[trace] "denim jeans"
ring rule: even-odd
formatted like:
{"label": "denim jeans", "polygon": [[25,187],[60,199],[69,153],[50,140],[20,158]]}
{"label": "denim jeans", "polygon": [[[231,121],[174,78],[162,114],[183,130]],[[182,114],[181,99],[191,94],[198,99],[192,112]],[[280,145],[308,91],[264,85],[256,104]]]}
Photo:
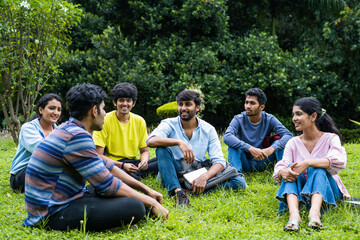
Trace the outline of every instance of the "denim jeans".
{"label": "denim jeans", "polygon": [[[172,195],[174,190],[177,188],[182,188],[179,182],[177,175],[180,171],[182,167],[180,162],[184,159],[175,160],[169,148],[164,147],[160,147],[156,149],[156,154],[158,161],[158,166],[161,178],[161,181],[167,190],[169,195]],[[232,189],[235,191],[241,188],[245,188],[246,186],[245,178],[238,176],[229,179],[228,181],[224,182],[218,186],[227,189]]]}
{"label": "denim jeans", "polygon": [[306,205],[307,209],[310,209],[311,205],[311,196],[315,193],[319,193],[323,198],[323,202],[327,204],[336,205],[336,201],[341,199],[342,195],[335,181],[329,173],[325,169],[321,168],[315,168],[311,167],[307,169],[308,178],[306,181],[304,172],[299,176],[295,182],[286,182],[282,179],[281,184],[276,196],[277,199],[280,200],[279,208],[279,212],[281,212],[288,209],[287,205],[286,194],[293,194],[297,195],[299,199],[300,205]]}
{"label": "denim jeans", "polygon": [[229,163],[238,170],[239,173],[246,172],[251,172],[256,171],[260,172],[265,171],[265,170],[268,166],[272,166],[278,161],[282,159],[283,155],[284,149],[281,149],[277,150],[266,159],[266,158],[261,161],[256,161],[250,153],[251,152],[246,152],[240,149],[236,149],[229,147],[228,148],[228,155]]}

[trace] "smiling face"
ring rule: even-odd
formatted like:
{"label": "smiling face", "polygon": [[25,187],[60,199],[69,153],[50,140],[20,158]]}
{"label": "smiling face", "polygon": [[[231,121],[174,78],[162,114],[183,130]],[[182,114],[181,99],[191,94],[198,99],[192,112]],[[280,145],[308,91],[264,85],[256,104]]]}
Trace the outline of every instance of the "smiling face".
{"label": "smiling face", "polygon": [[311,115],[310,115],[303,111],[301,109],[299,106],[293,106],[292,114],[293,114],[292,122],[294,123],[294,126],[297,131],[305,131],[303,130],[314,126],[317,114],[315,113],[314,113]]}
{"label": "smiling face", "polygon": [[55,99],[53,99],[49,101],[48,102],[44,108],[40,107],[38,108],[42,120],[50,124],[53,124],[57,122],[60,117],[62,109],[62,107],[61,102]]}
{"label": "smiling face", "polygon": [[265,107],[264,105],[260,105],[258,100],[256,96],[253,96],[250,95],[246,96],[246,97],[244,106],[245,110],[247,116],[255,116],[259,115],[264,108]]}
{"label": "smiling face", "polygon": [[135,103],[132,98],[118,98],[116,102],[114,100],[114,104],[117,109],[118,113],[123,114],[129,114],[129,113],[135,105]]}
{"label": "smiling face", "polygon": [[189,121],[195,117],[197,112],[200,110],[200,106],[196,106],[194,100],[190,100],[188,101],[178,101],[178,113],[182,121]]}

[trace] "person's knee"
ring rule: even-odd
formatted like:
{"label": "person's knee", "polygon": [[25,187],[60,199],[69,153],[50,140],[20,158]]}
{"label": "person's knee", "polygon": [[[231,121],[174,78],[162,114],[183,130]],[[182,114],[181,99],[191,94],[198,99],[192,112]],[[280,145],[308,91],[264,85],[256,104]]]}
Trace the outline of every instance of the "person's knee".
{"label": "person's knee", "polygon": [[308,175],[317,174],[325,175],[325,177],[327,173],[325,169],[321,168],[316,168],[310,167],[306,170],[308,171]]}
{"label": "person's knee", "polygon": [[275,149],[274,155],[275,153],[275,157],[277,162],[282,160],[284,152],[284,149],[277,149],[276,151]]}
{"label": "person's knee", "polygon": [[230,147],[228,147],[228,151],[230,155],[230,152],[232,154],[236,153],[237,149]]}
{"label": "person's knee", "polygon": [[170,155],[171,157],[171,152],[169,147],[158,147],[157,149],[156,147],[156,152],[157,162],[161,162],[163,160],[169,157]]}
{"label": "person's knee", "polygon": [[131,210],[132,212],[131,214],[133,218],[132,223],[133,224],[137,223],[139,221],[145,216],[146,212],[145,206],[144,205],[140,200],[133,198],[127,198],[127,202],[124,205],[125,208]]}
{"label": "person's knee", "polygon": [[247,158],[244,151],[240,149],[236,149],[234,148],[228,147],[228,158],[230,163],[231,161],[233,165],[233,161],[234,162],[242,161],[242,159],[247,159]]}
{"label": "person's knee", "polygon": [[240,155],[244,153],[244,151],[239,148],[236,148],[228,147],[228,150],[229,154],[235,154]]}
{"label": "person's knee", "polygon": [[156,150],[156,155],[158,159],[158,155],[159,156],[163,154],[167,151],[167,148],[165,147],[157,147]]}
{"label": "person's knee", "polygon": [[232,185],[232,189],[235,191],[242,189],[246,189],[246,183],[245,179],[241,176],[238,176],[231,178]]}

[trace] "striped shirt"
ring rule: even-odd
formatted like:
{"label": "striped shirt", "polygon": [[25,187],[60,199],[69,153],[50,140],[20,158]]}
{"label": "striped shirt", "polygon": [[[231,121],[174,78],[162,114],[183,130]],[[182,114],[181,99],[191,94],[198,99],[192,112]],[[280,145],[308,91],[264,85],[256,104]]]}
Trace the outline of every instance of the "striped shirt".
{"label": "striped shirt", "polygon": [[105,196],[113,196],[123,183],[109,172],[114,166],[114,164],[101,159],[98,156],[91,134],[87,131],[82,123],[74,118],[70,118],[68,122],[66,122],[56,129],[42,142],[38,146],[33,153],[28,165],[26,172],[25,183],[25,204],[28,215],[22,226],[35,226],[41,224],[43,219],[48,215],[56,212],[66,207],[72,201],[76,199],[81,198],[86,190],[85,185],[87,180],[94,187],[98,194]]}

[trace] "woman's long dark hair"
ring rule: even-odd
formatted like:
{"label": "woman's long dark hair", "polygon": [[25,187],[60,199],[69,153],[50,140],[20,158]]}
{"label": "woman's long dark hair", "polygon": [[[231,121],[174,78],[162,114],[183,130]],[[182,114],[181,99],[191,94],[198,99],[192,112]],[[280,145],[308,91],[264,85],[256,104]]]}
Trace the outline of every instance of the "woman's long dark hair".
{"label": "woman's long dark hair", "polygon": [[330,115],[325,112],[327,111],[323,109],[320,102],[316,99],[311,97],[305,97],[299,99],[295,101],[294,106],[299,106],[301,110],[308,114],[309,115],[313,114],[315,112],[317,113],[317,117],[315,121],[316,127],[321,131],[325,132],[329,132],[337,134],[340,138],[341,140],[341,135],[334,122]]}
{"label": "woman's long dark hair", "polygon": [[63,102],[62,98],[58,95],[54,93],[50,93],[46,94],[40,98],[36,106],[35,113],[36,111],[36,114],[31,120],[38,118],[40,119],[41,118],[41,114],[40,114],[39,110],[40,106],[43,110],[45,108],[49,101],[53,101],[51,100],[55,99],[61,103],[61,107],[63,108]]}

